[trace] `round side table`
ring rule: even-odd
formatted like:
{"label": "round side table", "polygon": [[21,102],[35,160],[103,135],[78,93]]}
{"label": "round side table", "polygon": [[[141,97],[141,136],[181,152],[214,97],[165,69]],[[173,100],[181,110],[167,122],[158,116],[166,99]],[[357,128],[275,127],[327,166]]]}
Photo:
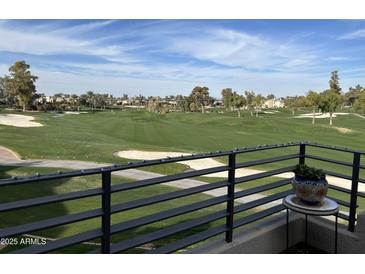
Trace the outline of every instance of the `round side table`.
{"label": "round side table", "polygon": [[301,213],[305,215],[305,247],[307,247],[308,227],[308,215],[317,216],[324,216],[335,215],[335,242],[334,253],[337,254],[338,224],[338,218],[339,208],[338,204],[334,201],[330,199],[325,197],[321,203],[314,205],[309,205],[304,203],[292,193],[283,199],[283,204],[286,208],[286,247],[288,252],[289,244],[289,209],[296,212]]}

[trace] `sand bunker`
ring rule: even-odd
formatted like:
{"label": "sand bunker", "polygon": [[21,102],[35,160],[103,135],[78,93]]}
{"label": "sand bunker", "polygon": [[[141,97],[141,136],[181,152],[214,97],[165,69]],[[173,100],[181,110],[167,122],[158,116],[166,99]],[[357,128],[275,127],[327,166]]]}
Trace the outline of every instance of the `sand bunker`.
{"label": "sand bunker", "polygon": [[[150,151],[128,150],[116,152],[115,151],[114,155],[124,158],[135,160],[151,160],[164,158],[169,157],[177,157],[183,155],[191,155],[190,153],[172,152],[154,152]],[[221,166],[225,165],[211,158],[207,158],[205,159],[191,160],[178,162],[187,165],[191,168],[197,170]],[[338,178],[331,176],[327,176],[327,180],[332,184],[336,186],[342,187],[347,189],[351,189],[351,181],[344,179]],[[236,170],[236,177],[241,177],[260,173],[264,171],[259,170],[244,168]],[[227,178],[227,172],[218,172],[220,173],[211,174],[203,175],[207,177],[212,177]],[[289,172],[276,175],[273,177],[285,178],[289,178],[293,177],[293,173]],[[365,192],[365,185],[359,184],[359,191]]]}
{"label": "sand bunker", "polygon": [[333,127],[341,133],[346,134],[351,133],[354,131],[348,128],[338,127]]}
{"label": "sand bunker", "polygon": [[19,155],[14,151],[2,146],[0,146],[0,160],[6,160],[4,161],[15,160],[19,160],[21,159]]}
{"label": "sand bunker", "polygon": [[[119,151],[114,153],[114,155],[123,158],[135,160],[151,160],[164,158],[169,157],[178,157],[182,155],[184,156],[191,155],[190,153],[174,152],[156,152],[150,151],[128,150],[123,151]],[[210,158],[203,159],[182,161],[178,163],[187,165],[194,170],[198,170],[215,167],[224,166],[224,164],[214,159]],[[255,174],[259,173],[263,171],[253,169],[243,168],[236,170],[236,176],[239,177]],[[208,174],[203,176],[210,177],[214,177],[227,178],[227,172],[218,172],[220,173]],[[290,178],[293,175],[290,173],[280,174],[280,177]]]}
{"label": "sand bunker", "polygon": [[[330,117],[329,113],[315,113],[315,117],[316,119],[318,118],[322,119],[320,118],[328,118]],[[312,112],[307,114],[303,114],[293,117],[296,118],[312,118],[313,116]],[[341,115],[348,115],[351,113],[339,113],[335,112],[337,113],[333,113],[332,117],[334,118]]]}
{"label": "sand bunker", "polygon": [[70,111],[64,111],[66,112],[56,113],[55,113],[53,117],[58,118],[58,117],[62,117],[66,115],[74,115],[85,114],[89,112]]}
{"label": "sand bunker", "polygon": [[275,114],[279,112],[280,111],[273,110],[275,111],[262,111],[263,113],[268,114]]}
{"label": "sand bunker", "polygon": [[77,111],[65,111],[64,114],[68,114],[75,115],[84,114],[89,113],[87,112],[81,111],[83,112]]}
{"label": "sand bunker", "polygon": [[29,116],[17,114],[0,114],[0,124],[9,126],[22,127],[39,127],[44,126],[40,123],[36,122],[32,121],[35,119],[34,118],[33,116]]}

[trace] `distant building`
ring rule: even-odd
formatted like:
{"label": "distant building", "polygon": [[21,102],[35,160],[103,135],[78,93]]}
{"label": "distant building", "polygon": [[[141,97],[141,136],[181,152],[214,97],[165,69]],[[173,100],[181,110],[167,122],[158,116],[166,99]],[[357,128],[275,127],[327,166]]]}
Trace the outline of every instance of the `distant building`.
{"label": "distant building", "polygon": [[54,97],[52,96],[46,96],[44,97],[47,104],[48,103],[53,103],[54,101]]}
{"label": "distant building", "polygon": [[117,104],[125,106],[126,105],[132,105],[132,104],[131,100],[127,99],[125,100],[117,100]]}
{"label": "distant building", "polygon": [[62,96],[60,97],[56,97],[55,100],[56,103],[62,103],[66,101],[65,99],[66,98]]}
{"label": "distant building", "polygon": [[284,101],[279,99],[275,99],[276,98],[272,99],[269,99],[265,101],[263,107],[266,108],[284,108],[285,106]]}
{"label": "distant building", "polygon": [[213,104],[213,106],[218,107],[224,106],[224,104],[222,100],[215,100]]}

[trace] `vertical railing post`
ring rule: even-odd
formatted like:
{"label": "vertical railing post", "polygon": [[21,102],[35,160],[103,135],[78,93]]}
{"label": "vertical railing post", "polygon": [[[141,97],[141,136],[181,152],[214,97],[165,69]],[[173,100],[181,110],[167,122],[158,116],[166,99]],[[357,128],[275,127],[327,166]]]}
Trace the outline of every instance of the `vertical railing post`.
{"label": "vertical railing post", "polygon": [[102,188],[103,192],[102,197],[102,209],[103,213],[102,218],[102,231],[103,235],[101,241],[101,253],[106,254],[110,253],[110,227],[111,223],[110,219],[111,211],[111,172],[109,171],[103,171],[102,174]]}
{"label": "vertical railing post", "polygon": [[299,164],[301,165],[305,164],[305,160],[306,146],[305,144],[300,144],[299,159]]}
{"label": "vertical railing post", "polygon": [[350,206],[349,217],[348,230],[352,232],[355,230],[356,214],[357,201],[358,189],[359,172],[360,164],[360,153],[356,152],[354,153],[353,162],[352,178],[351,191],[351,195]]}
{"label": "vertical railing post", "polygon": [[235,179],[236,159],[236,155],[237,154],[233,153],[229,155],[229,159],[228,164],[229,168],[228,173],[228,177],[227,206],[227,212],[228,214],[226,218],[226,225],[227,229],[226,234],[226,242],[232,242],[233,233],[234,211],[234,206],[235,184]]}

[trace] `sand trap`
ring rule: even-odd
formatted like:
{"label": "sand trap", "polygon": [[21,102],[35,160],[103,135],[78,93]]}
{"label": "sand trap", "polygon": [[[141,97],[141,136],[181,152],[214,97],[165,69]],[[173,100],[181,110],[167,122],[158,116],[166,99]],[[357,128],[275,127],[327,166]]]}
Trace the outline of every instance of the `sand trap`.
{"label": "sand trap", "polygon": [[74,115],[85,114],[89,112],[85,112],[73,111],[65,111],[64,114],[69,114]]}
{"label": "sand trap", "polygon": [[85,114],[89,112],[70,111],[64,111],[66,112],[56,113],[52,116],[55,118],[57,118],[62,117],[66,115],[74,115]]}
{"label": "sand trap", "polygon": [[262,111],[263,113],[268,114],[275,114],[279,112],[280,111]]}
{"label": "sand trap", "polygon": [[8,161],[9,160],[19,160],[21,159],[19,155],[19,154],[14,151],[2,146],[0,146],[0,160],[4,160]]}
{"label": "sand trap", "polygon": [[[135,160],[152,160],[164,158],[169,157],[178,157],[182,155],[184,156],[191,155],[191,153],[173,152],[156,152],[150,151],[128,150],[123,151],[119,151],[114,153],[114,155],[123,158]],[[199,170],[213,167],[224,166],[224,164],[214,159],[210,158],[203,159],[182,161],[178,163],[187,165],[191,168],[195,170]],[[255,174],[259,173],[263,171],[253,169],[243,168],[236,170],[236,176],[239,177]],[[208,174],[203,176],[210,177],[214,177],[227,178],[227,172],[218,172],[220,173]],[[285,173],[280,175],[280,177],[288,178],[292,177],[292,173]]]}
{"label": "sand trap", "polygon": [[336,129],[341,133],[346,134],[354,132],[352,131],[354,130],[352,130],[348,128],[338,127],[333,127]]}
{"label": "sand trap", "polygon": [[[315,117],[316,119],[318,118],[322,119],[320,118],[330,118],[330,117],[329,113],[315,113]],[[293,117],[296,118],[312,118],[313,116],[312,112],[307,114],[303,114]],[[333,113],[332,117],[334,118],[341,115],[348,115],[351,113],[339,113],[335,112],[337,113]]]}
{"label": "sand trap", "polygon": [[164,158],[169,157],[178,157],[182,155],[185,156],[190,155],[192,155],[188,153],[176,152],[159,152],[147,151],[131,150],[128,150],[124,151],[118,151],[113,154],[122,158],[132,159],[141,160],[152,160]]}
{"label": "sand trap", "polygon": [[17,114],[0,114],[0,124],[9,126],[22,127],[39,127],[44,126],[40,123],[36,122],[32,121],[35,119],[34,118],[33,116],[29,116]]}
{"label": "sand trap", "polygon": [[[151,160],[164,158],[169,157],[177,157],[183,155],[191,155],[190,153],[172,152],[156,152],[150,151],[128,150],[123,151],[119,151],[114,153],[114,155],[124,158],[136,160]],[[203,169],[220,166],[225,165],[211,158],[204,159],[192,160],[178,162],[190,166],[190,168],[198,170]],[[332,184],[344,188],[351,189],[351,181],[344,179],[338,178],[331,176],[327,176],[327,180]],[[260,173],[265,171],[245,168],[236,170],[236,177],[241,177]],[[227,178],[227,172],[218,172],[220,173],[211,174],[203,175],[207,177],[212,177]],[[273,177],[288,178],[293,177],[293,173],[289,172],[276,175]],[[359,183],[359,191],[365,192],[365,185]]]}

